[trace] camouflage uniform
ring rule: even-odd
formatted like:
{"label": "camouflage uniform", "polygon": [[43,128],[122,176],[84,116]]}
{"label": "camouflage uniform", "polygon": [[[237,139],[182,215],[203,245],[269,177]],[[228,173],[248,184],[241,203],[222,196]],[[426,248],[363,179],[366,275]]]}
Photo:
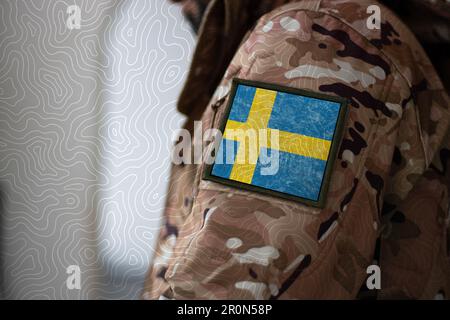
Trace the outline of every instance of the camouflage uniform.
{"label": "camouflage uniform", "polygon": [[377,242],[380,255],[374,258],[381,269],[381,287],[377,298],[433,299],[450,296],[450,265],[448,240],[449,158],[449,98],[429,59],[411,32],[391,11],[381,5],[381,31],[366,28],[367,9],[374,1],[355,1],[305,0],[300,2],[286,1],[212,1],[207,8],[188,80],[179,100],[179,109],[190,116],[185,128],[192,130],[192,120],[201,119],[204,130],[217,126],[223,114],[231,82],[235,77],[272,83],[340,96],[349,99],[349,114],[331,179],[325,207],[321,209],[202,180],[204,165],[182,164],[173,167],[165,214],[154,261],[146,282],[143,297],[148,300],[163,297],[179,299],[294,299],[310,298],[355,299],[365,283],[367,266],[372,265]]}

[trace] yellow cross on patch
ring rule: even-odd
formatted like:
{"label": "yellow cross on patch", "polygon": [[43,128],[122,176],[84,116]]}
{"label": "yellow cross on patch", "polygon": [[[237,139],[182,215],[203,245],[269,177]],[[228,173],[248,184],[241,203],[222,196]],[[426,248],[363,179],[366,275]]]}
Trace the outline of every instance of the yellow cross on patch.
{"label": "yellow cross on patch", "polygon": [[[257,88],[255,94],[248,117],[247,121],[244,123],[232,120],[227,121],[225,129],[224,138],[241,142],[236,157],[236,161],[231,172],[230,179],[246,183],[250,183],[252,179],[255,169],[260,150],[261,147],[275,149],[286,152],[323,160],[327,160],[328,155],[331,145],[331,141],[275,129],[268,128],[268,123],[278,91]],[[270,137],[277,136],[270,131],[274,130],[278,131],[278,146],[276,146]],[[256,151],[256,155],[250,154],[250,151]],[[266,137],[259,139],[261,134],[266,135]],[[254,140],[248,138],[256,134]],[[257,143],[257,146],[251,146],[250,143]]]}
{"label": "yellow cross on patch", "polygon": [[[220,128],[223,135],[214,163],[206,167],[204,178],[239,188],[268,194],[319,206],[323,205],[331,170],[342,133],[346,110],[346,99],[303,90],[246,80],[234,79],[226,112]],[[276,169],[267,173],[265,159],[274,157],[264,157],[269,153],[277,156]],[[226,162],[221,161],[226,158]]]}

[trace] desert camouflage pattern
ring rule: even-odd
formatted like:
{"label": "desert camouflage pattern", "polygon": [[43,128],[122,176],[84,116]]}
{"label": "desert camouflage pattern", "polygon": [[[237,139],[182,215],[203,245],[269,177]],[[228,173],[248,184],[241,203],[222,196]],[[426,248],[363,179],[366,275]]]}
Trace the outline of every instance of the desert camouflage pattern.
{"label": "desert camouflage pattern", "polygon": [[[381,289],[375,293],[380,299],[442,299],[450,296],[449,220],[448,209],[450,172],[449,115],[450,100],[429,59],[411,32],[393,13],[381,5],[382,30],[368,30],[366,8],[375,1],[331,1],[305,0],[286,4],[278,3],[266,11],[251,28],[247,17],[237,17],[231,23],[223,12],[229,1],[211,1],[200,29],[199,43],[187,83],[180,98],[179,109],[190,116],[185,128],[192,130],[192,121],[201,118],[204,130],[218,126],[226,105],[232,79],[236,77],[288,86],[344,97],[349,100],[349,111],[344,134],[332,173],[325,207],[321,209],[208,181],[202,180],[204,165],[181,164],[173,167],[165,215],[154,260],[146,281],[143,299],[355,299],[365,285],[367,266],[377,263],[381,269]],[[234,29],[245,29],[240,39],[229,37],[238,31],[223,32],[223,26],[231,24]],[[235,55],[227,62],[228,43]]]}

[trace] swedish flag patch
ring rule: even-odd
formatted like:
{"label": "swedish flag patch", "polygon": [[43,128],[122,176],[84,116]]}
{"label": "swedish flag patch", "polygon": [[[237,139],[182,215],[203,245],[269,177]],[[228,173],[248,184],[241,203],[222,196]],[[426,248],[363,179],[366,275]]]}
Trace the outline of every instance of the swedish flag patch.
{"label": "swedish flag patch", "polygon": [[204,178],[242,189],[246,189],[301,202],[320,207],[324,206],[329,178],[342,132],[346,111],[346,99],[293,88],[246,80],[234,79],[226,111],[220,128],[222,136],[214,162],[206,168]]}

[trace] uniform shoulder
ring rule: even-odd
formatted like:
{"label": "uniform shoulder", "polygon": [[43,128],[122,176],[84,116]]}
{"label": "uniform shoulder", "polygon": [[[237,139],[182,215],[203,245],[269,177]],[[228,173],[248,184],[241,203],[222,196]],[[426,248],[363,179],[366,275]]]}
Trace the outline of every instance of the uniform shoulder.
{"label": "uniform shoulder", "polygon": [[[358,34],[361,40],[365,42],[367,46],[371,46],[377,49],[386,61],[395,68],[405,81],[409,87],[413,87],[423,80],[426,74],[429,90],[441,90],[443,86],[432,64],[424,50],[414,35],[409,29],[389,8],[372,0],[351,1],[347,0],[336,1],[328,0],[307,0],[283,5],[262,16],[258,21],[257,28],[263,32],[292,32],[297,31],[297,37],[301,39],[307,34],[318,29],[328,33],[330,37],[345,36],[343,29],[351,29],[353,34]],[[368,27],[367,21],[372,18],[375,10],[380,19],[379,27]],[[321,22],[326,18],[335,21],[325,26]]]}

